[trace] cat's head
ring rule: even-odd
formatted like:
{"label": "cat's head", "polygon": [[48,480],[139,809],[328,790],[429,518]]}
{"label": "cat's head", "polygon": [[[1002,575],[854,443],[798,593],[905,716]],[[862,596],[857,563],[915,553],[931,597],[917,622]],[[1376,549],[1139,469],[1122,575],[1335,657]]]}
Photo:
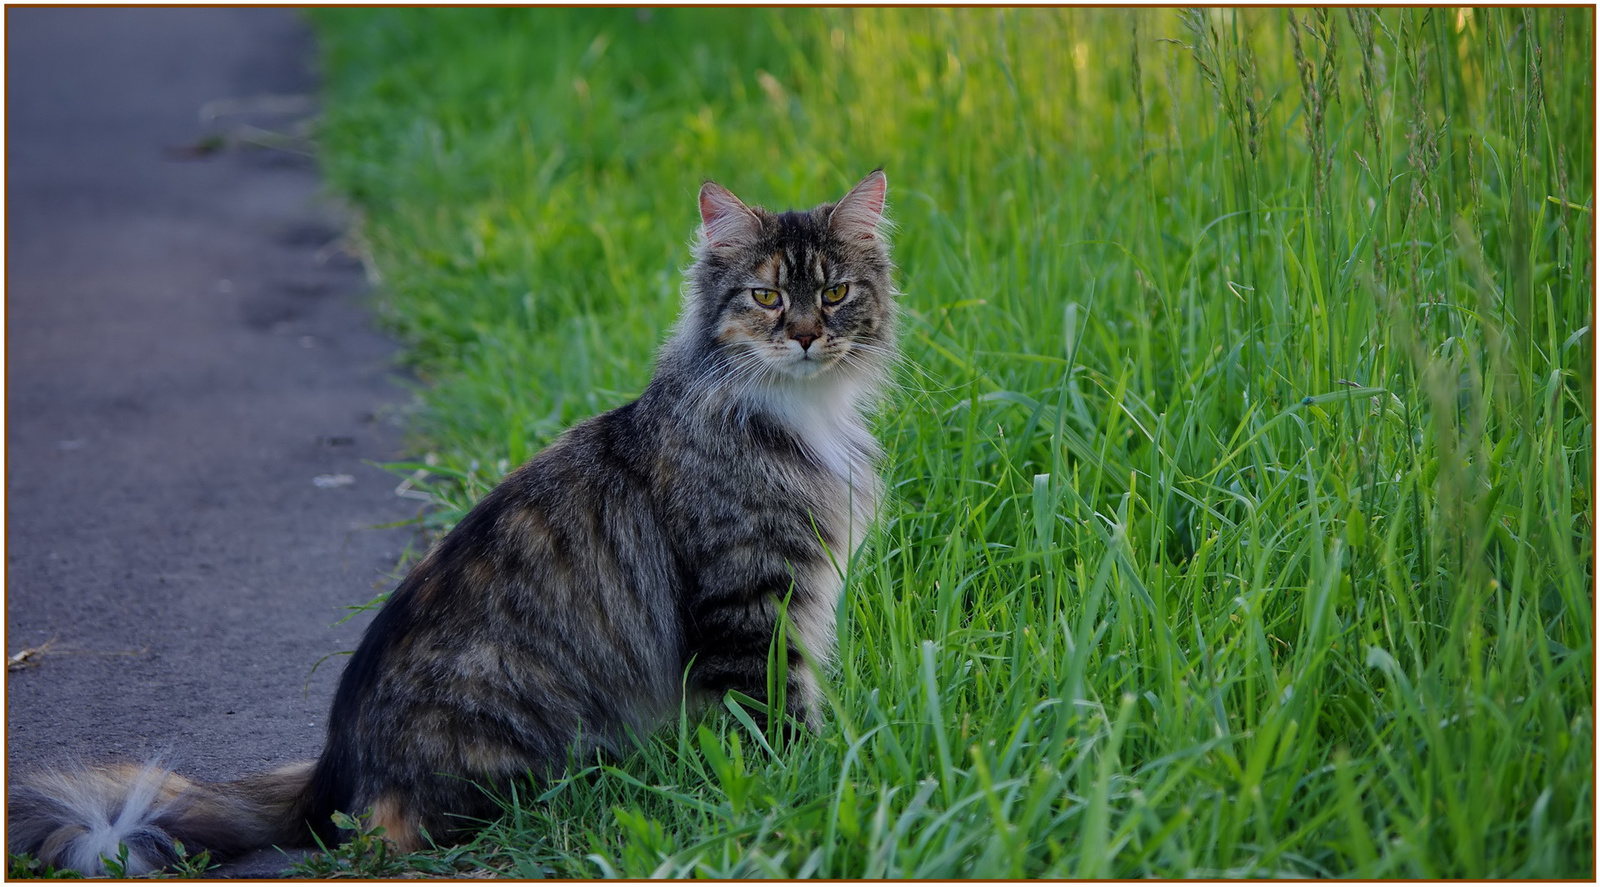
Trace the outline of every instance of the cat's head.
{"label": "cat's head", "polygon": [[894,354],[894,291],[886,232],[886,177],[879,169],[869,174],[840,200],[808,210],[776,213],[747,205],[724,187],[707,181],[698,196],[702,222],[694,250],[696,262],[688,271],[687,305],[677,334],[695,351],[710,358],[733,380],[784,384],[801,380],[856,380],[875,387]]}

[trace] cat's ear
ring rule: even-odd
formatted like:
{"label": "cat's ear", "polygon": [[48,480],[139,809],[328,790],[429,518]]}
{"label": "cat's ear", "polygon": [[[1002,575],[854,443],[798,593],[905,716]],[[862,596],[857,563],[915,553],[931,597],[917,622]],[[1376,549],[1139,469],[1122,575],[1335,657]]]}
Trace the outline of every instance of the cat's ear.
{"label": "cat's ear", "polygon": [[709,180],[702,186],[699,196],[699,204],[702,223],[702,244],[709,249],[750,246],[757,238],[760,230],[760,219],[729,190]]}
{"label": "cat's ear", "polygon": [[833,232],[842,239],[848,241],[863,240],[867,241],[882,240],[888,226],[884,215],[886,206],[886,178],[881,168],[870,173],[839,201],[831,213],[829,223]]}

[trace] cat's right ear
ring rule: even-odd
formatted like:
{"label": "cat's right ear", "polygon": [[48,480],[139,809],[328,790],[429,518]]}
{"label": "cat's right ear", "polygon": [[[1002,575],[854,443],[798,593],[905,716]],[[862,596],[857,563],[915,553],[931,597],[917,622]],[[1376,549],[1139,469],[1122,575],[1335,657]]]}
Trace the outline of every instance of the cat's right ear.
{"label": "cat's right ear", "polygon": [[711,249],[748,246],[753,244],[759,235],[761,220],[729,190],[709,180],[702,186],[699,196],[699,204],[702,222],[702,245]]}

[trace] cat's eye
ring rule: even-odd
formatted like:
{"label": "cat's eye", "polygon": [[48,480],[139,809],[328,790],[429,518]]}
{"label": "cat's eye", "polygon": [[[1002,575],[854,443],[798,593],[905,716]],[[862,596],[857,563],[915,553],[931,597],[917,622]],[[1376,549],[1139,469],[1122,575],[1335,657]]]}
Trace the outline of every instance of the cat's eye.
{"label": "cat's eye", "polygon": [[757,304],[763,307],[769,308],[776,307],[780,300],[780,294],[774,290],[762,288],[752,288],[751,293],[752,297]]}
{"label": "cat's eye", "polygon": [[824,290],[822,296],[824,304],[833,305],[842,301],[848,293],[849,289],[849,283],[838,283]]}

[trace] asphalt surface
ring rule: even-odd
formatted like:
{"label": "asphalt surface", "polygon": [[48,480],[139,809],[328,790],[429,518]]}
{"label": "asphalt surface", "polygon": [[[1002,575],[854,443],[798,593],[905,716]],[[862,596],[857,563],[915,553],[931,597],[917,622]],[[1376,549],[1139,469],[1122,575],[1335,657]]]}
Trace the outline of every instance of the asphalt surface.
{"label": "asphalt surface", "polygon": [[[333,627],[345,610],[384,589],[412,531],[370,528],[414,516],[418,502],[395,496],[396,477],[366,463],[403,456],[392,344],[374,331],[364,306],[365,278],[360,264],[337,247],[345,224],[320,196],[316,165],[307,155],[239,143],[247,125],[287,133],[309,112],[314,54],[308,30],[290,9],[6,9],[6,654],[42,649],[6,678],[8,774],[80,760],[145,760],[156,756],[193,779],[227,779],[317,755],[342,656],[314,668],[325,655],[352,649],[370,613]],[[230,874],[268,875],[284,865],[270,850]],[[207,152],[206,136],[228,134],[224,150]]]}

